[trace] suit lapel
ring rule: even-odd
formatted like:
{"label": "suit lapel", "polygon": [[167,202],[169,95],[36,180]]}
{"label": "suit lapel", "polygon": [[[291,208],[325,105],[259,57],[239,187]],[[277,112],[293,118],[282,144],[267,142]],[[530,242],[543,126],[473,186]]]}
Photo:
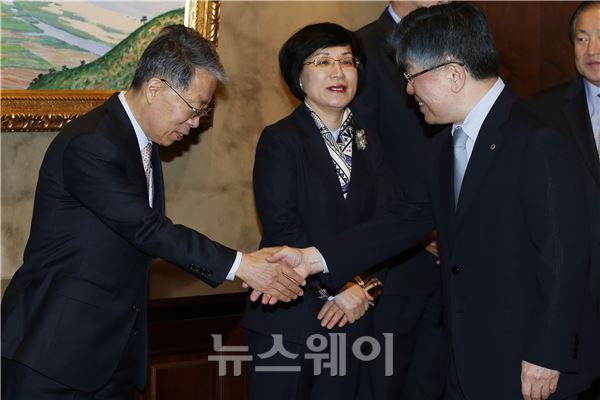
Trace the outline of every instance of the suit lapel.
{"label": "suit lapel", "polygon": [[438,169],[439,167],[438,176],[439,180],[438,185],[440,189],[440,203],[442,207],[442,213],[443,221],[441,221],[439,229],[445,231],[450,232],[454,224],[455,211],[454,204],[453,171],[452,137],[450,132],[452,128],[447,128],[439,134],[444,136],[441,148],[439,162]]}
{"label": "suit lapel", "polygon": [[507,86],[502,92],[485,119],[483,124],[480,130],[463,179],[459,200],[456,211],[456,226],[459,226],[475,196],[482,180],[486,174],[488,169],[502,145],[503,135],[502,125],[506,120],[516,97],[512,91]]}
{"label": "suit lapel", "polygon": [[335,168],[323,139],[306,106],[301,104],[293,113],[295,119],[301,129],[308,164],[312,165],[314,173],[320,177],[325,183],[326,187],[331,188],[335,191],[337,200],[344,200],[339,181]]}
{"label": "suit lapel", "polygon": [[165,215],[165,200],[164,185],[162,167],[160,156],[159,146],[155,142],[153,145],[152,161],[153,177],[154,186],[153,201],[153,208],[157,210],[160,214]]}
{"label": "suit lapel", "polygon": [[112,109],[116,117],[117,125],[111,134],[118,140],[123,143],[127,157],[127,162],[129,166],[127,172],[130,181],[133,182],[136,188],[141,191],[145,189],[147,193],[147,187],[145,174],[143,166],[139,144],[133,126],[118,97],[118,92],[107,101],[107,105]]}
{"label": "suit lapel", "polygon": [[[114,94],[106,104],[112,109],[117,119],[117,125],[113,133],[122,142],[126,152],[128,165],[127,172],[130,181],[134,183],[136,189],[147,195],[148,191],[145,174],[143,166],[139,144],[133,126],[118,97],[118,94]],[[164,192],[160,159],[160,155],[158,149],[158,145],[154,144],[152,156],[152,167],[154,171],[153,175],[155,191],[154,196],[154,203],[157,204],[157,199],[160,204],[161,210],[164,211]]]}
{"label": "suit lapel", "polygon": [[563,111],[568,122],[569,128],[580,151],[587,167],[599,186],[600,184],[600,162],[594,138],[586,100],[585,90],[582,79],[580,78],[570,84],[565,93],[565,101],[563,105]]}
{"label": "suit lapel", "polygon": [[[368,162],[367,157],[368,149],[360,150],[357,149],[355,139],[352,143],[353,148],[352,153],[352,164],[350,184],[346,199],[346,203],[356,200],[358,200],[358,195],[361,191],[367,181],[375,178],[371,175],[373,171],[368,168]],[[363,129],[366,133],[368,144],[369,134],[375,134],[374,131],[364,128],[356,118],[354,118],[354,127],[356,130]]]}

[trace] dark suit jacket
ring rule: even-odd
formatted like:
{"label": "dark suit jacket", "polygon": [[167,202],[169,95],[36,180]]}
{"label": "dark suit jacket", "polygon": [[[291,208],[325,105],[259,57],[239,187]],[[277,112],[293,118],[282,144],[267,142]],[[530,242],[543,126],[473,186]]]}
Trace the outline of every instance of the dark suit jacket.
{"label": "dark suit jacket", "polygon": [[[283,245],[302,247],[318,244],[359,223],[368,221],[385,202],[386,180],[381,149],[376,136],[366,129],[368,143],[366,149],[358,150],[354,142],[350,188],[347,197],[343,197],[333,163],[322,137],[306,106],[301,104],[291,115],[264,129],[257,146],[253,179],[257,210],[263,229],[261,247]],[[315,283],[320,278],[311,277],[303,297],[290,303],[267,306],[248,302],[243,322],[247,329],[266,334],[281,333],[286,340],[304,344],[307,337],[314,333],[330,332],[320,326],[316,315],[324,303],[316,297],[313,287],[326,285],[332,292],[338,289],[346,282],[340,282],[332,286],[325,279]],[[364,127],[355,119],[355,129]],[[367,263],[358,273],[369,268]]]}
{"label": "dark suit jacket", "polygon": [[[425,190],[425,155],[430,144],[430,137],[440,128],[426,125],[420,115],[413,98],[406,94],[406,81],[403,76],[401,68],[394,61],[391,47],[387,43],[387,38],[393,31],[396,24],[386,8],[378,19],[357,31],[356,35],[365,58],[360,72],[361,80],[360,90],[351,106],[356,115],[374,127],[380,137],[384,150],[386,163],[393,173],[393,177],[401,195],[408,199],[421,197],[421,193]],[[386,265],[396,265],[385,272],[386,296],[390,294],[407,296],[431,294],[439,285],[439,271],[435,264],[435,257],[418,246],[389,261]]]}
{"label": "dark suit jacket", "polygon": [[[441,252],[444,312],[451,334],[451,341],[460,383],[468,399],[522,399],[520,382],[521,360],[563,371],[581,373],[561,374],[556,398],[582,390],[588,384],[578,347],[588,346],[588,336],[582,334],[582,315],[586,292],[586,275],[589,259],[587,220],[582,180],[578,170],[576,150],[571,142],[538,119],[520,102],[509,88],[505,88],[483,123],[463,181],[458,208],[454,211],[452,168],[452,141],[449,128],[435,138],[429,163],[431,168],[428,178],[430,209],[434,214],[430,221],[438,230],[438,241]],[[328,264],[332,281],[344,280],[362,264],[374,262],[406,245],[410,229],[427,229],[425,221],[407,220],[405,207],[396,207],[387,217],[349,231],[335,240],[318,246]],[[368,241],[350,241],[356,236],[369,237]]]}
{"label": "dark suit jacket", "polygon": [[[595,324],[600,324],[600,163],[588,110],[583,79],[580,77],[572,81],[545,90],[537,94],[531,99],[531,103],[544,119],[572,138],[575,142],[579,151],[579,157],[585,182],[589,216],[589,224],[591,239],[592,266],[590,272],[590,285],[594,302],[592,306],[596,311]],[[596,361],[595,374],[600,376],[600,338],[594,342],[597,346],[592,352]]]}
{"label": "dark suit jacket", "polygon": [[11,281],[2,301],[2,356],[18,361],[57,381],[83,391],[93,391],[105,384],[116,368],[128,340],[134,333],[141,338],[135,342],[138,349],[138,375],[135,383],[142,388],[145,384],[146,368],[146,311],[148,268],[156,256],[181,266],[214,287],[226,277],[235,257],[235,252],[186,227],[174,224],[164,216],[164,200],[163,181],[158,149],[155,144],[152,158],[155,185],[154,208],[148,207],[148,194],[139,147],[134,130],[115,93],[105,104],[68,124],[49,146],[40,169],[36,193],[31,231],[24,256],[24,262]]}

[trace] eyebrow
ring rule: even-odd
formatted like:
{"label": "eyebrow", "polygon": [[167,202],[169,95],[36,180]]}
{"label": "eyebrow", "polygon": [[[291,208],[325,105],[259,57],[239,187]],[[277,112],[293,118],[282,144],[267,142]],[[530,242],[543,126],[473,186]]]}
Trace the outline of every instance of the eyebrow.
{"label": "eyebrow", "polygon": [[[327,56],[331,56],[331,53],[330,53],[326,51],[318,51],[320,52],[314,53],[314,56],[323,55]],[[347,51],[341,54],[342,55],[353,55],[353,52],[351,51]]]}

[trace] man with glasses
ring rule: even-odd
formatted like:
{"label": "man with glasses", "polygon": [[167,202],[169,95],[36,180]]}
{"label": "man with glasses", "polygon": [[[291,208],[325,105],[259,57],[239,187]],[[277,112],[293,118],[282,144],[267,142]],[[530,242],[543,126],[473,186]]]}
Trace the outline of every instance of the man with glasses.
{"label": "man with glasses", "polygon": [[303,293],[298,285],[304,278],[287,266],[270,264],[264,261],[266,252],[242,254],[224,246],[187,227],[172,223],[165,215],[164,185],[158,149],[183,139],[207,112],[218,82],[226,76],[213,45],[192,29],[176,25],[163,29],[144,51],[130,88],[125,92],[113,95],[105,104],[68,124],[50,145],[40,169],[31,232],[24,255],[24,262],[11,281],[2,301],[2,399],[132,399],[134,384],[143,389],[146,381],[147,357],[146,313],[148,269],[156,256],[180,266],[213,287],[237,276],[253,287],[262,289],[287,302]]}
{"label": "man with glasses", "polygon": [[591,297],[586,277],[589,260],[589,244],[583,183],[573,143],[538,119],[498,76],[499,62],[487,22],[481,10],[471,3],[441,5],[418,9],[404,18],[392,37],[397,59],[406,68],[407,92],[414,97],[428,124],[452,124],[433,139],[428,165],[428,197],[422,199],[423,204],[398,204],[385,216],[314,247],[301,250],[285,248],[270,260],[283,259],[311,274],[325,271],[332,282],[341,282],[360,271],[361,265],[369,265],[404,248],[433,227],[437,228],[441,263],[444,317],[450,339],[450,353],[444,398],[448,400],[489,400],[574,399],[589,383],[583,353],[600,334],[590,334],[589,318],[583,305]]}

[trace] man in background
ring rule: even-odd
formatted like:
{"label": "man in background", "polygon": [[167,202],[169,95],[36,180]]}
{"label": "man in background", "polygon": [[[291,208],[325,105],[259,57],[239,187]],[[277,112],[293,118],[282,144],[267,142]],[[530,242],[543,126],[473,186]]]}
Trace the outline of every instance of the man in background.
{"label": "man in background", "polygon": [[[581,172],[585,180],[589,217],[589,227],[591,238],[591,249],[592,257],[591,268],[589,273],[593,299],[593,303],[588,305],[594,310],[597,319],[591,323],[600,324],[600,147],[600,1],[585,1],[580,4],[572,16],[569,31],[569,36],[574,47],[574,60],[579,76],[572,81],[544,90],[532,98],[531,102],[546,120],[573,139],[577,145],[581,166]],[[589,353],[594,365],[590,368],[590,372],[596,377],[600,376],[600,338],[592,342],[596,347]],[[600,399],[600,381],[596,381],[595,386],[582,397],[586,399]]]}
{"label": "man in background", "polygon": [[[440,297],[439,267],[436,263],[436,257],[419,245],[385,262],[384,268],[377,273],[385,281],[383,294],[373,312],[374,332],[393,333],[393,375],[385,377],[384,354],[367,365],[368,382],[375,399],[400,398],[410,400],[439,398],[444,386],[445,343],[442,337],[443,333]],[[425,156],[430,137],[441,128],[425,124],[412,97],[407,95],[401,68],[393,59],[393,50],[387,40],[400,20],[415,9],[441,3],[436,1],[391,1],[379,18],[355,32],[365,57],[361,78],[361,88],[351,107],[355,115],[370,126],[378,134],[383,145],[387,164],[393,173],[399,196],[407,199],[416,198],[425,190]]]}
{"label": "man in background", "polygon": [[218,83],[225,75],[214,46],[195,31],[182,25],[174,25],[163,29],[143,53],[130,88],[125,92],[115,94],[101,106],[71,122],[57,135],[46,152],[39,174],[30,235],[25,251],[23,264],[14,275],[2,301],[2,399],[9,400],[57,399],[132,399],[134,386],[145,387],[147,363],[147,328],[146,313],[148,269],[156,256],[180,266],[212,286],[237,276],[253,287],[261,288],[286,302],[302,293],[296,282],[302,282],[304,278],[286,266],[266,264],[264,253],[242,254],[224,246],[187,227],[172,223],[165,215],[164,187],[158,146],[168,146],[188,135],[206,113]]}

